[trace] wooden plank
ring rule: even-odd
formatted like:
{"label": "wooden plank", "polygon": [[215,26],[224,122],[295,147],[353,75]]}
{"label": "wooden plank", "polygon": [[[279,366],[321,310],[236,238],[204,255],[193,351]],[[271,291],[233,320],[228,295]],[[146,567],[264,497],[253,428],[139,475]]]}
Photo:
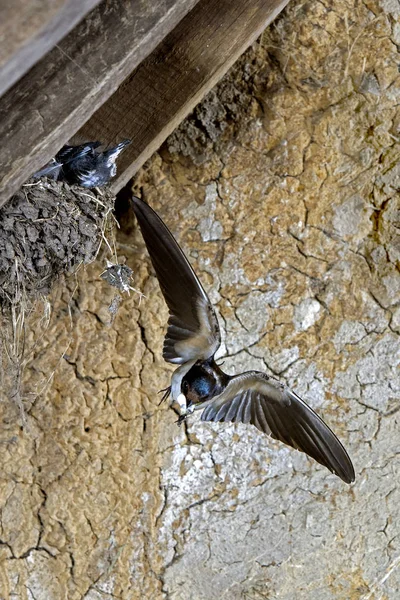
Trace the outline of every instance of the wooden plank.
{"label": "wooden plank", "polygon": [[193,0],[104,0],[70,34],[0,99],[0,206],[12,195],[31,174],[50,159],[57,151],[114,92],[122,82],[133,70],[177,24],[198,1]]}
{"label": "wooden plank", "polygon": [[39,60],[67,34],[98,4],[101,0],[29,0],[15,0],[11,2],[1,3],[0,40],[0,97]]}
{"label": "wooden plank", "polygon": [[201,0],[194,8],[135,71],[116,92],[92,117],[79,132],[79,139],[116,141],[128,137],[134,140],[118,161],[118,174],[112,186],[114,192],[119,191],[176,127],[231,66],[234,62],[285,6],[289,0]]}

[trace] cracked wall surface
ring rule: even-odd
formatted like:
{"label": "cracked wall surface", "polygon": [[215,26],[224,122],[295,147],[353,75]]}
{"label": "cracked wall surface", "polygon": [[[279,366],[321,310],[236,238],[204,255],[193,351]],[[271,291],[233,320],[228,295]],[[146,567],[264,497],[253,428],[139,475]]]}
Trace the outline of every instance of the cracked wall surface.
{"label": "cracked wall surface", "polygon": [[168,313],[132,215],[125,215],[117,239],[117,252],[134,271],[133,285],[147,297],[125,296],[112,327],[107,309],[115,293],[99,276],[105,263],[95,262],[54,292],[52,319],[26,370],[27,429],[22,429],[17,407],[10,400],[1,402],[0,598],[30,600],[163,600],[394,600],[400,596],[400,453],[399,449],[400,363],[400,166],[400,7],[394,1],[309,1],[292,3],[135,178],[134,188],[160,213],[188,255],[216,307],[223,335],[224,368],[230,373],[248,368],[266,370],[289,384],[322,415],[343,440],[354,462],[357,478],[350,488],[301,454],[269,439],[249,426],[202,423],[194,416],[182,429],[175,426],[176,414],[159,402],[158,390],[168,385],[172,369],[160,356]]}

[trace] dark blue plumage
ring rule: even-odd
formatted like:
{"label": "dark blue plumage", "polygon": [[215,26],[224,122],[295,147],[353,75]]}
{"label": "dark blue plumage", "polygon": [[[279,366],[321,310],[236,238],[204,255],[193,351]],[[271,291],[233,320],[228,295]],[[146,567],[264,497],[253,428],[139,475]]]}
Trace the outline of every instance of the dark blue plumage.
{"label": "dark blue plumage", "polygon": [[35,179],[45,176],[58,180],[88,188],[102,186],[108,183],[116,174],[116,160],[119,155],[131,141],[125,140],[116,146],[103,152],[98,152],[97,149],[101,144],[100,142],[90,142],[77,146],[64,145],[55,157],[42,169],[34,174]]}

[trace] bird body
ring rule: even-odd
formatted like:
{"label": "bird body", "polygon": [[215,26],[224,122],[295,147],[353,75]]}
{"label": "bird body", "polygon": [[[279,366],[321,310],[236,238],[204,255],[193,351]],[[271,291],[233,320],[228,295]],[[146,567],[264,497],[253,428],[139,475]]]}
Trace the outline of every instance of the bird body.
{"label": "bird body", "polygon": [[163,350],[164,360],[179,365],[172,376],[171,386],[165,390],[164,399],[171,394],[172,400],[180,406],[180,422],[195,410],[203,410],[201,417],[203,421],[250,423],[266,434],[296,449],[304,452],[334,473],[348,484],[355,480],[354,468],[344,447],[324,421],[295,393],[277,380],[262,372],[250,371],[233,376],[224,373],[216,363],[214,357],[221,342],[220,332],[215,312],[200,282],[180,247],[160,217],[142,200],[133,197],[133,208],[136,216],[170,314]]}
{"label": "bird body", "polygon": [[34,174],[35,179],[44,176],[89,188],[102,186],[108,183],[116,174],[116,160],[119,155],[131,141],[125,140],[116,146],[103,152],[98,152],[97,149],[101,144],[100,142],[90,142],[77,146],[64,146],[48,164],[42,169]]}

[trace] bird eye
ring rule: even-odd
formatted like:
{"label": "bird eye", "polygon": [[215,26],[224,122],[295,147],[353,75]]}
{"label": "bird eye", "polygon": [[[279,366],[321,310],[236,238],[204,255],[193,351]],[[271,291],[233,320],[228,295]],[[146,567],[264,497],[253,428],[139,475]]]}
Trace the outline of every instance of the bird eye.
{"label": "bird eye", "polygon": [[187,381],[183,381],[182,386],[182,390],[185,395],[186,395],[189,390],[189,386]]}

